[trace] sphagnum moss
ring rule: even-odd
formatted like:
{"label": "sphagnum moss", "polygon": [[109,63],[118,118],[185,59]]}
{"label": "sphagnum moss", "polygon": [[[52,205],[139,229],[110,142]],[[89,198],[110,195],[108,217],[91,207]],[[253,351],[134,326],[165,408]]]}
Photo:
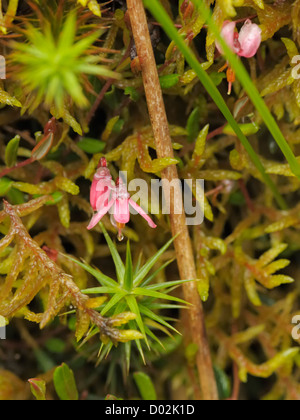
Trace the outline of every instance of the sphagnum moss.
{"label": "sphagnum moss", "polygon": [[[165,399],[236,399],[300,400],[299,337],[299,174],[299,13],[300,1],[236,1],[184,0],[140,1],[6,0],[0,1],[1,61],[6,76],[0,82],[0,193],[4,200],[0,218],[0,316],[7,340],[1,340],[0,361],[0,399],[78,399],[84,391],[85,398],[130,399],[154,397]],[[159,214],[146,215],[145,203],[133,204],[150,225],[139,216],[128,217],[127,207],[135,198],[126,193],[117,195],[119,171],[127,171],[127,181],[139,180],[142,186],[164,179],[195,180],[204,179],[204,192],[192,187],[192,194],[204,212],[204,223],[186,227],[183,215],[165,214],[158,198]],[[101,215],[114,194],[114,217],[104,214],[101,223],[87,229],[95,210]],[[147,9],[143,32],[149,31],[148,44],[133,20],[137,11],[145,17],[143,4]],[[100,161],[110,170],[110,184],[98,179]],[[226,64],[232,90],[230,96],[224,71]]]}

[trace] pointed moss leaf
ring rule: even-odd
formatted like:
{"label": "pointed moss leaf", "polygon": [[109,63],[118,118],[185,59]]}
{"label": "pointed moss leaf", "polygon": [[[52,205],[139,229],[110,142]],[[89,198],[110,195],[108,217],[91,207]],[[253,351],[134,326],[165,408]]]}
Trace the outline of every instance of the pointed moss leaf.
{"label": "pointed moss leaf", "polygon": [[105,293],[112,294],[119,293],[121,289],[118,286],[114,287],[107,287],[103,286],[105,287],[98,287],[86,289],[82,290],[82,293],[89,294],[94,294]]}
{"label": "pointed moss leaf", "polygon": [[66,401],[78,401],[78,393],[73,371],[64,363],[55,369],[53,377],[55,389],[57,394],[61,400]]}
{"label": "pointed moss leaf", "polygon": [[32,152],[31,157],[36,160],[40,160],[44,158],[47,155],[51,148],[53,144],[53,141],[54,137],[52,132],[44,137],[43,138],[35,147]]}
{"label": "pointed moss leaf", "polygon": [[140,340],[136,340],[135,342],[140,355],[142,360],[145,365],[146,363],[145,357],[144,353],[143,348],[141,344]]}
{"label": "pointed moss leaf", "polygon": [[177,281],[172,281],[161,283],[150,285],[146,287],[145,286],[143,286],[149,290],[162,290],[168,288],[173,288],[183,284],[184,283],[190,282],[194,280],[175,280]]}
{"label": "pointed moss leaf", "polygon": [[139,306],[140,312],[148,318],[151,319],[156,322],[163,325],[168,328],[179,334],[179,332],[170,324],[166,321],[160,316],[156,314],[144,305],[140,304]]}
{"label": "pointed moss leaf", "polygon": [[229,378],[225,372],[221,369],[218,366],[214,365],[214,371],[219,397],[220,400],[227,399],[230,397],[231,393],[231,382]]}
{"label": "pointed moss leaf", "polygon": [[86,263],[81,262],[67,254],[64,254],[65,257],[79,265],[82,268],[94,276],[99,282],[102,285],[110,287],[114,287],[118,286],[118,283],[109,277],[105,275],[99,271],[93,268]]}
{"label": "pointed moss leaf", "polygon": [[13,183],[13,181],[6,177],[2,177],[1,179],[0,177],[0,196],[2,196],[6,195],[11,188]]}
{"label": "pointed moss leaf", "polygon": [[158,274],[167,267],[175,260],[173,259],[169,261],[168,261],[162,265],[154,272],[141,283],[141,287],[146,287],[151,281],[155,279]]}
{"label": "pointed moss leaf", "polygon": [[216,85],[214,86],[219,86],[224,79],[226,78],[226,74],[223,72],[212,72],[211,74],[210,72],[210,77],[213,82]]}
{"label": "pointed moss leaf", "polygon": [[161,293],[153,290],[149,290],[145,288],[135,288],[132,293],[136,295],[146,296],[156,298],[165,300],[169,300],[179,302],[185,304],[187,304],[188,303],[183,300],[169,295],[165,293]]}
{"label": "pointed moss leaf", "polygon": [[159,78],[160,84],[162,89],[168,89],[173,87],[177,85],[180,79],[180,75],[178,74],[171,74],[169,75],[160,76]]}
{"label": "pointed moss leaf", "polygon": [[140,269],[142,262],[143,254],[141,251],[138,258],[138,260],[135,267],[134,268],[134,275],[135,277]]}
{"label": "pointed moss leaf", "polygon": [[119,292],[114,295],[105,306],[101,312],[102,317],[103,316],[110,310],[114,307],[125,297],[127,293],[125,292]]}
{"label": "pointed moss leaf", "polygon": [[77,144],[80,149],[87,153],[92,154],[100,153],[105,149],[106,143],[103,141],[91,138],[85,137],[81,139]]}
{"label": "pointed moss leaf", "polygon": [[112,129],[112,133],[118,134],[121,133],[121,132],[124,126],[125,122],[125,120],[123,119],[119,119],[115,124]]}
{"label": "pointed moss leaf", "polygon": [[196,107],[189,116],[186,129],[188,133],[188,141],[191,143],[195,141],[199,133],[200,129],[200,112],[199,107]]}
{"label": "pointed moss leaf", "polygon": [[130,291],[132,291],[131,290],[133,286],[133,272],[132,259],[130,247],[130,242],[128,241],[127,243],[126,260],[125,270],[124,285],[125,290]]}
{"label": "pointed moss leaf", "polygon": [[39,378],[33,378],[28,380],[30,387],[32,393],[36,399],[36,400],[41,401],[45,401],[46,399],[46,382],[43,380]]}
{"label": "pointed moss leaf", "polygon": [[144,400],[157,400],[157,396],[155,388],[153,383],[151,379],[148,375],[143,372],[135,372],[133,376],[136,384],[143,399]]}
{"label": "pointed moss leaf", "polygon": [[63,198],[63,193],[61,191],[57,191],[52,194],[51,193],[52,198],[53,199],[48,201],[44,204],[48,206],[54,205],[60,202]]}
{"label": "pointed moss leaf", "polygon": [[140,94],[135,88],[131,87],[126,87],[124,91],[125,96],[126,95],[129,95],[131,100],[135,102],[137,102],[140,98],[141,95]]}
{"label": "pointed moss leaf", "polygon": [[147,338],[146,338],[144,322],[143,322],[139,308],[139,306],[135,297],[131,295],[127,296],[126,295],[126,300],[129,307],[130,311],[136,315],[136,322],[141,332],[145,338],[145,339],[147,343]]}
{"label": "pointed moss leaf", "polygon": [[[244,135],[248,135],[247,136],[256,134],[259,130],[260,128],[254,121],[253,123],[245,124],[239,124],[239,126]],[[232,135],[236,135],[235,131],[233,129],[230,125],[226,125],[223,130],[223,133],[226,134]]]}
{"label": "pointed moss leaf", "polygon": [[19,135],[18,135],[9,141],[9,142],[6,147],[5,152],[5,163],[7,167],[11,167],[15,165],[17,160],[17,156],[20,140],[21,139]]}
{"label": "pointed moss leaf", "polygon": [[[164,348],[162,341],[151,331],[147,325],[145,325],[145,330],[148,336],[152,338],[155,342],[159,344],[161,348],[160,347],[160,352],[162,348],[163,350]],[[151,350],[152,348],[152,344],[154,343],[151,343]]]}
{"label": "pointed moss leaf", "polygon": [[141,283],[150,271],[152,268],[170,245],[171,245],[174,240],[174,238],[173,238],[165,244],[153,257],[149,259],[146,263],[139,271],[136,276],[134,280],[134,285],[137,286]]}
{"label": "pointed moss leaf", "polygon": [[124,282],[125,268],[121,258],[117,250],[116,246],[112,241],[103,224],[100,221],[100,225],[108,245],[114,262],[119,283],[123,285]]}
{"label": "pointed moss leaf", "polygon": [[25,197],[24,193],[20,191],[15,188],[11,187],[7,192],[6,194],[8,199],[11,204],[16,205],[25,203]]}

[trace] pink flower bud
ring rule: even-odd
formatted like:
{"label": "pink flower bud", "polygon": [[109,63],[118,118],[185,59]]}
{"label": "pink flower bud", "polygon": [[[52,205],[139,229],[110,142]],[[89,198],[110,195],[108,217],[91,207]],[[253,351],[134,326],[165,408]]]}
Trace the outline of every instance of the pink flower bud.
{"label": "pink flower bud", "polygon": [[105,158],[101,158],[98,167],[97,171],[94,176],[91,188],[90,195],[90,202],[92,207],[94,211],[100,206],[105,204],[106,201],[108,201],[111,192],[112,182],[112,178],[109,170],[107,167],[107,162]]}

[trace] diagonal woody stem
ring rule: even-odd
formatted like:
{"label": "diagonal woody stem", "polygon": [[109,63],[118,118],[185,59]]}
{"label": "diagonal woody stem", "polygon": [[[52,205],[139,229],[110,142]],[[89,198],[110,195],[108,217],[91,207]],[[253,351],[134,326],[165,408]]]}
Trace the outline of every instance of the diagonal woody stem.
{"label": "diagonal woody stem", "polygon": [[[141,67],[145,92],[156,145],[158,158],[173,157],[173,151],[169,128],[153,50],[150,37],[146,15],[142,0],[127,0],[128,11],[134,38]],[[203,400],[217,400],[218,396],[209,347],[205,328],[203,307],[198,292],[196,282],[188,282],[183,285],[183,292],[185,300],[193,304],[188,311],[188,320],[190,333],[193,341],[199,347],[196,360]],[[162,171],[162,179],[171,182],[175,185],[170,201],[171,212],[170,217],[173,236],[177,236],[174,242],[178,266],[181,279],[197,279],[193,250],[184,213],[178,214],[173,210],[182,206],[182,194],[176,166],[171,166]]]}

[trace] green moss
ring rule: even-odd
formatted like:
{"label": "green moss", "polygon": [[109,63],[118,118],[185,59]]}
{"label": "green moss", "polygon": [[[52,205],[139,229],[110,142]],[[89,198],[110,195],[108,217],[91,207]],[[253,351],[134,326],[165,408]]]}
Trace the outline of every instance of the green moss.
{"label": "green moss", "polygon": [[[93,399],[128,399],[153,396],[163,399],[199,398],[198,380],[195,376],[198,348],[181,315],[185,310],[168,215],[163,214],[160,199],[159,213],[152,215],[158,228],[152,229],[135,215],[123,231],[124,242],[116,242],[117,230],[107,214],[92,232],[86,229],[93,212],[90,202],[90,187],[100,159],[105,156],[114,180],[120,171],[127,171],[128,181],[138,179],[150,186],[169,165],[176,165],[181,181],[204,179],[204,196],[192,186],[193,206],[198,200],[204,214],[203,224],[189,227],[197,269],[197,291],[204,302],[205,320],[220,398],[236,398],[242,380],[242,399],[299,399],[299,338],[291,320],[299,313],[299,241],[300,84],[297,78],[299,45],[300,1],[211,0],[145,0],[153,46],[173,144],[174,157],[157,160],[155,139],[148,116],[142,78],[126,10],[126,1],[100,2],[92,0],[35,0],[31,2],[10,0],[0,2],[1,55],[6,59],[6,79],[0,80],[0,195],[5,201],[0,216],[0,317],[6,320],[7,341],[0,352],[0,399],[30,399],[28,379],[36,399],[77,398],[77,389]],[[256,57],[241,60],[224,48],[226,58],[216,51],[215,42],[225,20],[237,20],[238,29],[248,17],[262,29],[262,42]],[[227,80],[221,69],[227,60],[237,75],[231,95],[227,96]],[[17,346],[23,358],[9,363],[10,352]],[[59,366],[54,378],[57,395],[52,384],[54,366]],[[211,7],[212,17],[205,14],[204,4]],[[68,380],[74,389],[69,396]],[[37,378],[42,370],[46,377]]]}

